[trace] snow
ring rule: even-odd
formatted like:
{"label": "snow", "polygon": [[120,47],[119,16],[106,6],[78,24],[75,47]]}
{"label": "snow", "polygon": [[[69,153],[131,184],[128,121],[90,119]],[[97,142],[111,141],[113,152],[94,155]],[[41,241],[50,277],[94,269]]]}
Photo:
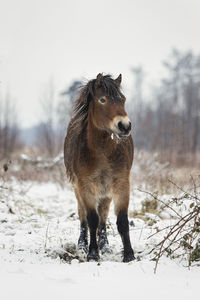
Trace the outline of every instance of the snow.
{"label": "snow", "polygon": [[196,269],[191,271],[181,268],[174,263],[168,262],[163,263],[155,276],[152,271],[152,262],[145,261],[126,264],[111,262],[102,262],[99,267],[95,262],[86,263],[60,264],[61,263],[53,264],[32,264],[24,263],[19,264],[15,263],[13,264],[1,263],[0,277],[1,279],[1,299],[8,299],[66,299],[72,297],[75,299],[85,298],[90,299],[101,299],[106,298],[118,299],[126,297],[145,299],[187,299],[199,295],[199,290],[198,286],[199,280],[199,270]]}
{"label": "snow", "polygon": [[[100,263],[85,261],[85,255],[76,250],[76,245],[79,232],[79,222],[77,214],[77,206],[73,191],[67,183],[64,188],[52,182],[40,183],[29,181],[19,181],[14,178],[8,182],[0,182],[0,271],[1,299],[49,299],[66,299],[70,297],[77,299],[84,297],[88,299],[99,299],[111,297],[115,298],[130,297],[142,299],[166,299],[171,298],[185,299],[199,295],[198,286],[200,275],[199,267],[193,267],[189,270],[177,261],[164,257],[160,260],[156,275],[154,272],[155,262],[151,261],[148,254],[150,247],[160,238],[155,236],[147,240],[152,231],[154,226],[149,226],[140,218],[130,218],[130,235],[137,260],[128,264],[122,263],[122,244],[115,225],[116,220],[112,206],[108,221],[108,237],[110,246],[112,250],[111,254],[101,255]],[[141,208],[142,192],[133,191],[131,197],[130,210]],[[149,213],[147,218],[156,219],[157,223],[164,226],[169,223],[168,214],[166,210],[164,219]],[[63,254],[67,255],[68,263],[62,259]]]}

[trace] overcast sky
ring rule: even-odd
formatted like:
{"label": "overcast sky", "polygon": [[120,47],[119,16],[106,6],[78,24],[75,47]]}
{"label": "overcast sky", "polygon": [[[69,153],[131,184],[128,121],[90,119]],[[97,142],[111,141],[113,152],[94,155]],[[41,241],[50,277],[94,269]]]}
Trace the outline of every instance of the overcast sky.
{"label": "overcast sky", "polygon": [[194,0],[81,0],[0,0],[0,91],[4,94],[7,89],[17,102],[20,123],[24,126],[29,126],[38,122],[40,114],[39,109],[39,98],[45,86],[51,78],[54,82],[58,92],[68,86],[73,79],[87,78],[92,79],[100,72],[110,73],[117,77],[118,73],[123,73],[123,81],[125,89],[130,90],[132,81],[131,67],[140,64],[144,66],[148,78],[157,80],[162,72],[161,65],[162,60],[166,58],[170,52],[172,47],[176,47],[181,50],[191,49],[196,53],[200,53],[200,0]]}

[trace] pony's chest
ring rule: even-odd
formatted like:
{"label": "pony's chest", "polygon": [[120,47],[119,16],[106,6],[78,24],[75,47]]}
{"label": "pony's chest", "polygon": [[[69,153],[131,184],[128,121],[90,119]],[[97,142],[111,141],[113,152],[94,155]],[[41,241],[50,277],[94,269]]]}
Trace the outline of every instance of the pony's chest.
{"label": "pony's chest", "polygon": [[97,197],[103,197],[107,196],[111,193],[112,181],[112,173],[110,169],[109,168],[107,169],[101,169],[96,172],[92,175],[90,179],[91,179],[93,188]]}

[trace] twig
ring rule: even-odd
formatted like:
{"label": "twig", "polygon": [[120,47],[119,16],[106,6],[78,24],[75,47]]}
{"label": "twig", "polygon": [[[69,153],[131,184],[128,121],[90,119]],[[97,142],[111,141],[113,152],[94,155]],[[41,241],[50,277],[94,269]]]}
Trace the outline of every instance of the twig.
{"label": "twig", "polygon": [[196,200],[200,201],[200,198],[199,198],[195,196],[194,196],[186,191],[182,188],[180,187],[175,183],[169,179],[168,180],[169,182],[175,186],[176,186],[176,188],[180,190],[189,196],[193,199],[195,198]]}
{"label": "twig", "polygon": [[9,189],[7,187],[1,186],[0,187],[2,189]]}
{"label": "twig", "polygon": [[46,251],[47,242],[48,236],[49,227],[49,223],[48,223],[45,236],[45,242],[44,247]]}
{"label": "twig", "polygon": [[140,190],[142,189],[136,189],[139,190],[141,192],[148,194],[154,198],[156,200],[160,202],[165,206],[163,207],[168,207],[170,209],[179,217],[181,217],[181,215],[174,209],[166,203],[152,194],[151,192]]}

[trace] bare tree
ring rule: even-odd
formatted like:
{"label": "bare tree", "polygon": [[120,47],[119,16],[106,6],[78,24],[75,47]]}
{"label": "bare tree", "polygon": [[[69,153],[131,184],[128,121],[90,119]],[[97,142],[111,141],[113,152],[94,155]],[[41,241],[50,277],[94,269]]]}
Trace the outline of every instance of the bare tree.
{"label": "bare tree", "polygon": [[69,87],[62,92],[60,94],[60,100],[57,106],[57,112],[58,122],[60,125],[60,138],[63,148],[63,141],[66,134],[66,130],[70,119],[72,114],[73,108],[73,104],[77,97],[82,83],[80,80],[74,80]]}
{"label": "bare tree", "polygon": [[62,151],[68,122],[69,122],[69,118],[72,112],[72,104],[77,94],[78,88],[82,83],[79,81],[74,81],[71,86],[56,97],[54,84],[51,79],[48,84],[42,96],[40,101],[41,105],[42,116],[42,120],[41,124],[37,127],[37,137],[39,149],[45,154],[51,157],[56,155]]}
{"label": "bare tree", "polygon": [[8,92],[5,97],[1,96],[0,97],[0,159],[6,159],[10,158],[11,154],[17,150],[21,145],[19,134],[19,130],[17,122],[17,116],[15,108],[15,106]]}
{"label": "bare tree", "polygon": [[128,109],[132,123],[133,125],[134,123],[134,137],[138,145],[142,146],[143,142],[144,131],[143,130],[143,123],[142,125],[144,118],[144,111],[147,107],[145,106],[144,93],[144,82],[145,76],[144,71],[142,66],[137,66],[131,69],[133,73],[133,77],[134,81],[133,86],[133,94],[131,103],[129,103],[128,108]]}
{"label": "bare tree", "polygon": [[52,81],[49,81],[48,85],[45,90],[40,100],[41,105],[42,117],[42,121],[37,131],[37,141],[39,147],[43,153],[49,156],[53,156],[57,153],[58,149],[57,149],[56,120],[56,107],[55,90],[54,85]]}

